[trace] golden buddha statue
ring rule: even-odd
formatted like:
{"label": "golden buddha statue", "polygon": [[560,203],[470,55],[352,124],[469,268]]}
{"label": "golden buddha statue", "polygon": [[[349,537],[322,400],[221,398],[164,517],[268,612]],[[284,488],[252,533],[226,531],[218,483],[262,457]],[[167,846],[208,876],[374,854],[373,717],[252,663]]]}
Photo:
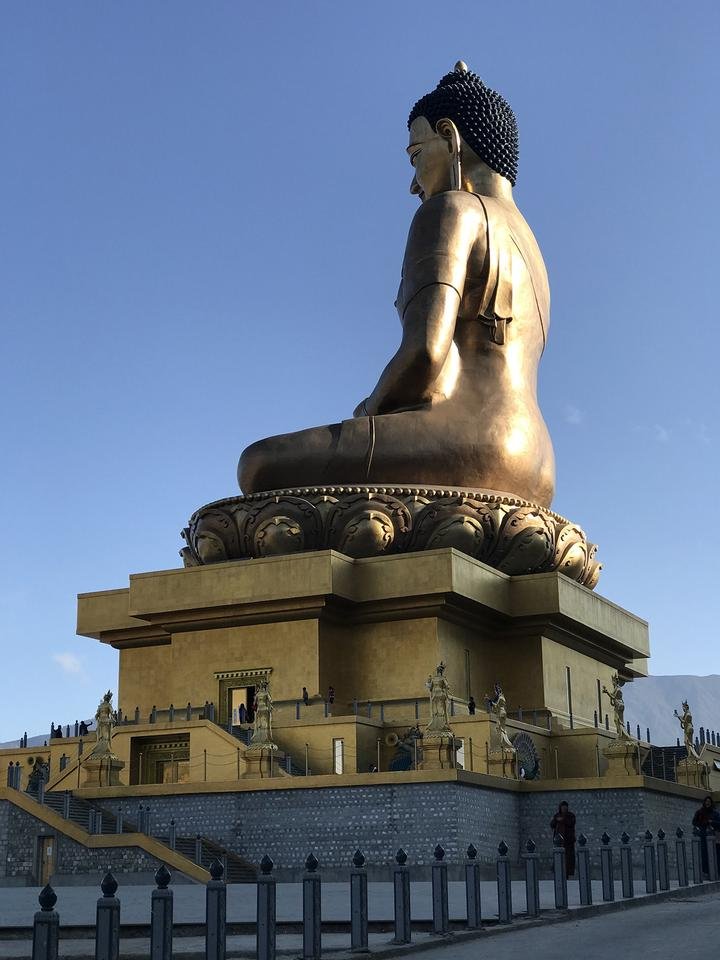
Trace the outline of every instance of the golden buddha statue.
{"label": "golden buddha statue", "polygon": [[408,156],[414,172],[410,191],[422,201],[410,227],[396,305],[403,329],[400,345],[373,389],[348,420],[260,440],[247,448],[239,458],[238,481],[245,495],[210,503],[194,513],[184,532],[183,562],[192,565],[331,548],[355,558],[452,546],[510,575],[557,570],[592,588],[601,569],[582,529],[549,510],[554,491],[554,457],[551,441],[536,399],[537,370],[549,326],[549,289],[543,260],[532,232],[513,201],[518,149],[516,121],[507,102],[460,62],[410,112]]}
{"label": "golden buddha statue", "polygon": [[452,487],[509,492],[522,499],[548,508],[554,493],[553,447],[536,398],[537,369],[549,325],[549,292],[546,271],[536,240],[512,198],[517,166],[517,130],[514,115],[505,100],[460,62],[410,113],[408,155],[414,170],[410,191],[422,201],[410,227],[396,307],[402,324],[402,342],[369,396],[359,404],[352,419],[257,441],[243,452],[238,469],[239,484],[246,494],[287,488],[345,484]]}

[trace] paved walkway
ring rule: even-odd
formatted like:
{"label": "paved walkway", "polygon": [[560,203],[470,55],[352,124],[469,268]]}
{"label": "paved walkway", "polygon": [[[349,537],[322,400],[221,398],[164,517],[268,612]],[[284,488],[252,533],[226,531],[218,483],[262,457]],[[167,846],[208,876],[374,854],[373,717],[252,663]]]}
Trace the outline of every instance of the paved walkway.
{"label": "paved walkway", "polygon": [[[58,899],[56,906],[62,924],[79,925],[93,925],[95,921],[95,905],[100,892],[99,887],[69,886],[55,888]],[[39,888],[0,888],[0,927],[28,927],[37,909]],[[197,884],[182,884],[174,887],[174,923],[203,923],[205,918],[205,887]],[[121,902],[121,924],[149,924],[152,886],[129,886],[118,888],[117,895]],[[256,917],[255,885],[229,885],[227,901],[227,922],[254,922]],[[350,904],[348,883],[327,882],[322,885],[322,916],[325,921],[349,921]],[[296,922],[302,920],[302,883],[278,883],[277,888],[277,921],[282,922]],[[369,882],[368,887],[369,920],[374,921],[391,921],[393,917],[393,887],[391,882]],[[431,883],[414,881],[411,885],[411,913],[414,920],[430,920],[432,916]],[[449,919],[462,921],[466,919],[465,884],[461,882],[449,882]],[[482,917],[489,919],[497,918],[497,888],[494,881],[482,882]],[[513,881],[513,910],[518,914],[526,911],[525,884],[521,881]],[[554,909],[553,881],[540,881],[541,909]],[[569,881],[568,896],[570,906],[579,905],[579,891],[577,882]],[[593,881],[593,898],[596,903],[602,900],[601,883]],[[635,880],[635,895],[644,894],[644,880]],[[621,886],[619,880],[616,884],[616,899],[621,900]]]}
{"label": "paved walkway", "polygon": [[[651,900],[632,909],[608,912],[573,920],[572,915],[563,923],[528,922],[508,927],[491,927],[477,933],[438,938],[426,933],[413,934],[413,944],[401,947],[391,946],[388,933],[370,935],[370,950],[378,959],[401,955],[421,955],[429,960],[475,960],[479,956],[491,955],[494,960],[515,960],[519,956],[532,956],[534,960],[555,960],[562,956],[582,956],[584,960],[624,960],[644,953],[656,960],[705,960],[716,955],[720,936],[720,893],[698,887],[678,891],[662,902]],[[94,940],[60,940],[60,960],[85,960],[94,956]],[[355,956],[348,952],[348,937],[344,934],[322,934],[323,956],[331,960],[342,960]],[[204,960],[204,940],[200,937],[188,937],[174,941],[174,955],[185,960]],[[147,960],[150,944],[147,938],[126,939],[121,942],[122,960]],[[234,935],[227,940],[228,958],[252,958],[254,954],[254,937]],[[30,941],[26,940],[0,941],[0,957],[24,959],[30,957]],[[297,957],[302,950],[301,937],[294,935],[278,937],[278,954]]]}

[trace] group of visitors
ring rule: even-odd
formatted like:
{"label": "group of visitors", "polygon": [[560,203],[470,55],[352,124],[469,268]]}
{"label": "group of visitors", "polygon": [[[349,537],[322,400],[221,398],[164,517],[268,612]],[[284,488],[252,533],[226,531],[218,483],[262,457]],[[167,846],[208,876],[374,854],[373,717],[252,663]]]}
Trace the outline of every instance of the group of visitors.
{"label": "group of visitors", "polygon": [[254,718],[256,702],[255,700],[252,706],[248,706],[244,703],[242,701],[236,710],[234,721],[241,725],[246,724],[250,724],[254,722]]}
{"label": "group of visitors", "polygon": [[[331,684],[328,688],[327,698],[326,702],[330,705],[333,705],[335,701],[335,689]],[[308,707],[310,700],[309,693],[306,686],[303,686],[301,695],[303,704]]]}
{"label": "group of visitors", "polygon": [[[66,725],[66,732],[64,735],[62,725],[55,725],[51,722],[50,739],[58,739],[70,736],[70,725]],[[89,733],[89,725],[85,721],[81,721],[75,724],[76,730],[75,735],[81,737],[87,736]]]}

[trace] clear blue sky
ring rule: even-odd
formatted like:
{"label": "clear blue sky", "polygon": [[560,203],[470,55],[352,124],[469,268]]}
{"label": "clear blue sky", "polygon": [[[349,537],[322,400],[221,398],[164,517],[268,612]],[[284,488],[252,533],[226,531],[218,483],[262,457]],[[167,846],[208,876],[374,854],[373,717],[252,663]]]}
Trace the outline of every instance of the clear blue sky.
{"label": "clear blue sky", "polygon": [[3,531],[0,585],[3,679],[0,701],[0,741],[93,713],[102,691],[117,684],[115,652],[74,634],[76,593],[126,585],[129,573],[177,566],[181,527],[196,506],[236,492],[235,467],[240,450],[255,438],[345,418],[368,392],[399,341],[394,299],[407,229],[417,201],[408,194],[410,171],[404,151],[408,110],[460,57],[507,97],[519,117],[521,157],[516,199],[536,233],[548,264],[553,298],[551,335],[541,369],[541,403],[553,436],[558,464],[557,510],[585,527],[606,565],[598,592],[651,621],[654,673],[717,672],[718,552],[714,514],[718,472],[718,333],[719,8],[716,2],[471,2],[141,2],[3,3],[0,7],[0,303],[3,377],[0,381]]}

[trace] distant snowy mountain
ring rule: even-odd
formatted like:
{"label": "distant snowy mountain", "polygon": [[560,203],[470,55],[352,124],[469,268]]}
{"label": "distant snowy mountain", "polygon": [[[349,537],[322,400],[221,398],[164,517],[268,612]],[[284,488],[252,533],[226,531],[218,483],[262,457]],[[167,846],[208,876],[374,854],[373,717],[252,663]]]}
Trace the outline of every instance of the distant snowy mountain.
{"label": "distant snowy mountain", "polygon": [[678,720],[673,715],[674,710],[681,712],[681,702],[687,699],[693,716],[695,735],[699,737],[700,726],[707,730],[720,731],[720,675],[699,676],[689,675],[651,676],[628,683],[622,688],[626,705],[625,718],[630,721],[632,734],[636,733],[636,724],[640,725],[642,738],[649,726],[652,742],[657,745],[674,745],[678,737],[683,740]]}
{"label": "distant snowy mountain", "polygon": [[[42,746],[48,739],[48,734],[29,737],[27,743],[28,747],[33,747]],[[17,748],[20,744],[19,738],[17,739],[1,743],[0,744],[0,749],[7,748]]]}

